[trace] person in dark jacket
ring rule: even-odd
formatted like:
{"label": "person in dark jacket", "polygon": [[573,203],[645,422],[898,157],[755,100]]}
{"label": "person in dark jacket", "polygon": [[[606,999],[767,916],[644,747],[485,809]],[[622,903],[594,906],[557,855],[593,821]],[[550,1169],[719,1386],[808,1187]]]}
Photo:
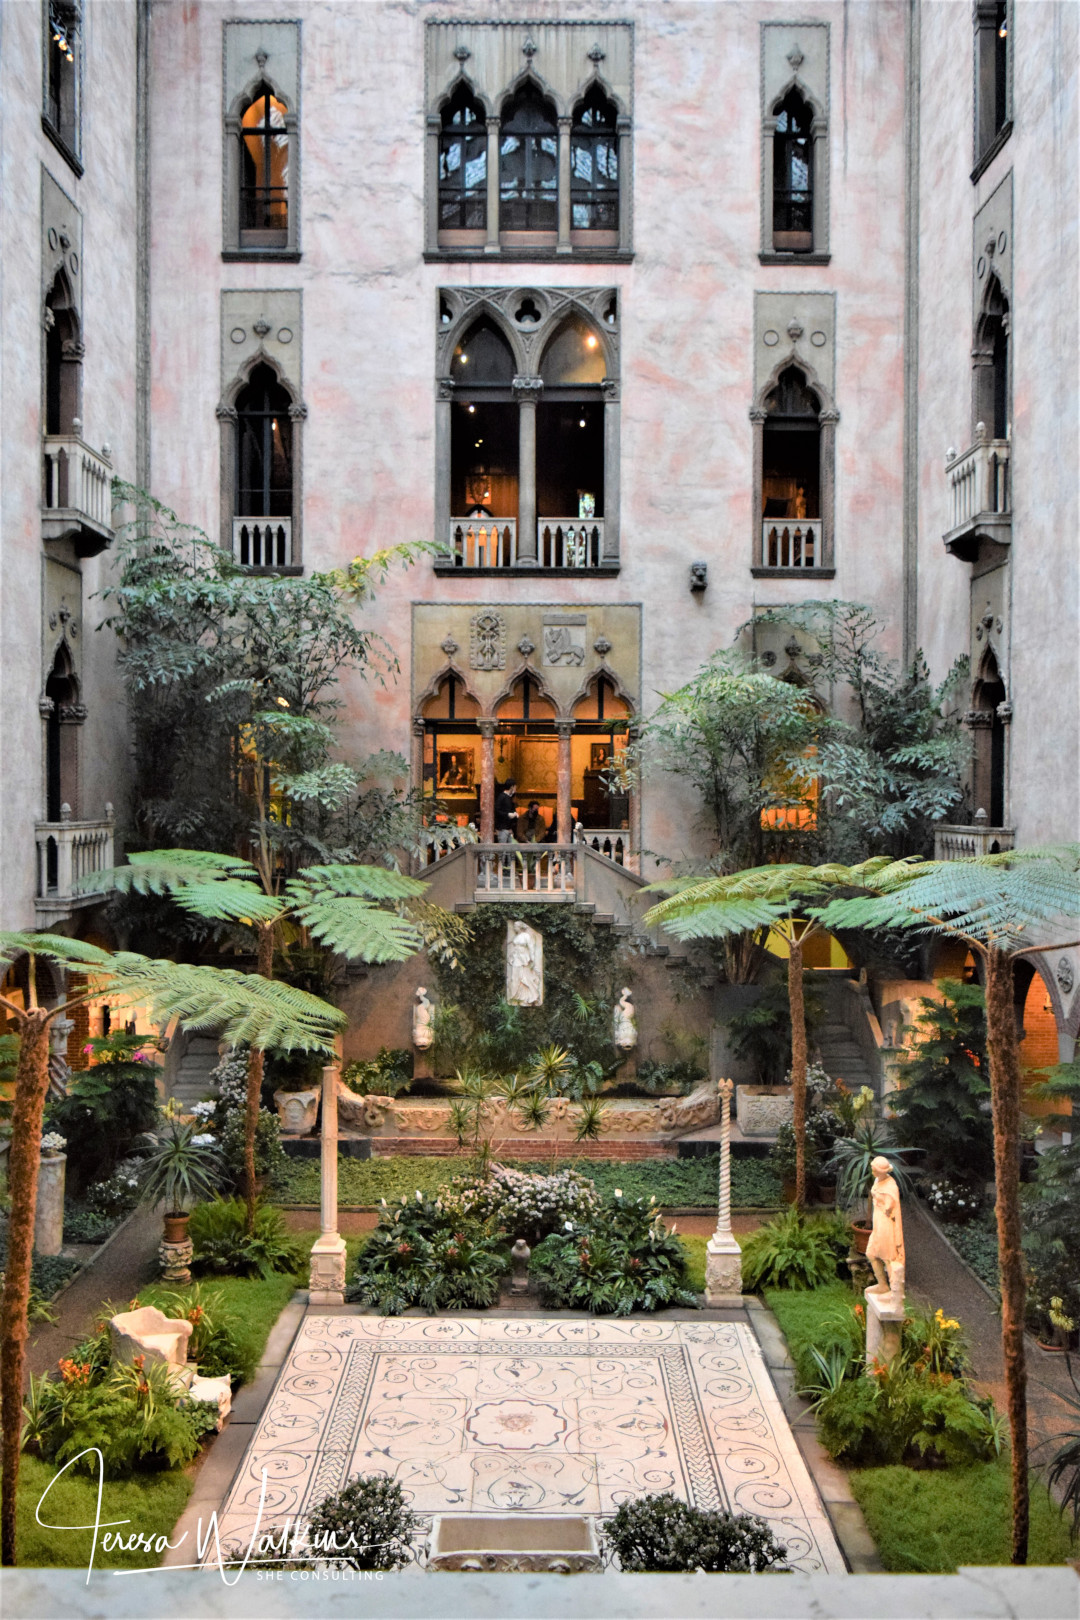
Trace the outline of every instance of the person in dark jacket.
{"label": "person in dark jacket", "polygon": [[494,812],[495,839],[500,843],[512,843],[514,839],[518,816],[515,799],[516,791],[516,783],[514,779],[509,779],[496,794]]}

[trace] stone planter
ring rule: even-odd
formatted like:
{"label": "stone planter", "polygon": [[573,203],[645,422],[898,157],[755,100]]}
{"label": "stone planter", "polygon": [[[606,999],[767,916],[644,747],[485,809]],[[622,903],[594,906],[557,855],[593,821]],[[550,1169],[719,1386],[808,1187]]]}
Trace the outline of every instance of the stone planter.
{"label": "stone planter", "polygon": [[771,1137],[776,1135],[781,1124],[791,1124],[793,1117],[793,1092],[791,1087],[783,1087],[752,1085],[739,1085],[736,1090],[736,1115],[739,1129],[744,1137]]}
{"label": "stone planter", "polygon": [[282,1133],[290,1135],[307,1135],[315,1129],[320,1094],[317,1089],[297,1091],[275,1091],[274,1100],[278,1111]]}
{"label": "stone planter", "polygon": [[34,1236],[34,1251],[40,1255],[54,1255],[60,1253],[63,1241],[63,1225],[66,1170],[66,1154],[42,1156],[39,1167]]}
{"label": "stone planter", "polygon": [[593,1519],[586,1516],[436,1514],[427,1547],[427,1569],[473,1572],[600,1573],[604,1568]]}

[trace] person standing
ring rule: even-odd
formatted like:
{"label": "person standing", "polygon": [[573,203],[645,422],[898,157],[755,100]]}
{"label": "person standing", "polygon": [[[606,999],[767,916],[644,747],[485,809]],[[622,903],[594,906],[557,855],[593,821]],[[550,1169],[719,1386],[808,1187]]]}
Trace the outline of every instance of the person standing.
{"label": "person standing", "polygon": [[498,843],[512,843],[514,839],[518,816],[515,797],[516,793],[516,781],[511,778],[505,782],[495,798],[494,815],[495,838]]}

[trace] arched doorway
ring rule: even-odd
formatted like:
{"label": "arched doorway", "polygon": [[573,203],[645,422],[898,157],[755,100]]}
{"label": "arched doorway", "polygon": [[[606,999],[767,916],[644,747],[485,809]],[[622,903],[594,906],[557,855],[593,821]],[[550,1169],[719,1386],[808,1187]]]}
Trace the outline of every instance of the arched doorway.
{"label": "arched doorway", "polygon": [[973,691],[972,722],[974,730],[973,791],[975,811],[986,811],[991,827],[1003,828],[1005,815],[1006,749],[1006,730],[1000,707],[1008,697],[994,652],[988,647],[982,658]]}
{"label": "arched doorway", "polygon": [[459,674],[452,670],[440,679],[436,691],[423,702],[419,719],[422,787],[426,822],[450,835],[432,845],[432,860],[451,846],[453,827],[478,829],[480,821],[481,752],[480,707]]}

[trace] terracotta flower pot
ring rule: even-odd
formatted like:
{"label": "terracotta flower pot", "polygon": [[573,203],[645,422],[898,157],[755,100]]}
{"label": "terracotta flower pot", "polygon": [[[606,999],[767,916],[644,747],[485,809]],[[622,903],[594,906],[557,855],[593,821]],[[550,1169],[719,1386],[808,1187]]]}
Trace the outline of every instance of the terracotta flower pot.
{"label": "terracotta flower pot", "polygon": [[173,1212],[164,1214],[164,1241],[168,1243],[181,1243],[186,1241],[188,1233],[188,1225],[190,1217],[187,1212]]}
{"label": "terracotta flower pot", "polygon": [[865,1256],[872,1231],[871,1225],[867,1222],[853,1222],[853,1239],[855,1248],[858,1253]]}
{"label": "terracotta flower pot", "polygon": [[817,1200],[820,1205],[834,1208],[836,1200],[836,1183],[826,1184],[817,1184],[816,1189]]}

